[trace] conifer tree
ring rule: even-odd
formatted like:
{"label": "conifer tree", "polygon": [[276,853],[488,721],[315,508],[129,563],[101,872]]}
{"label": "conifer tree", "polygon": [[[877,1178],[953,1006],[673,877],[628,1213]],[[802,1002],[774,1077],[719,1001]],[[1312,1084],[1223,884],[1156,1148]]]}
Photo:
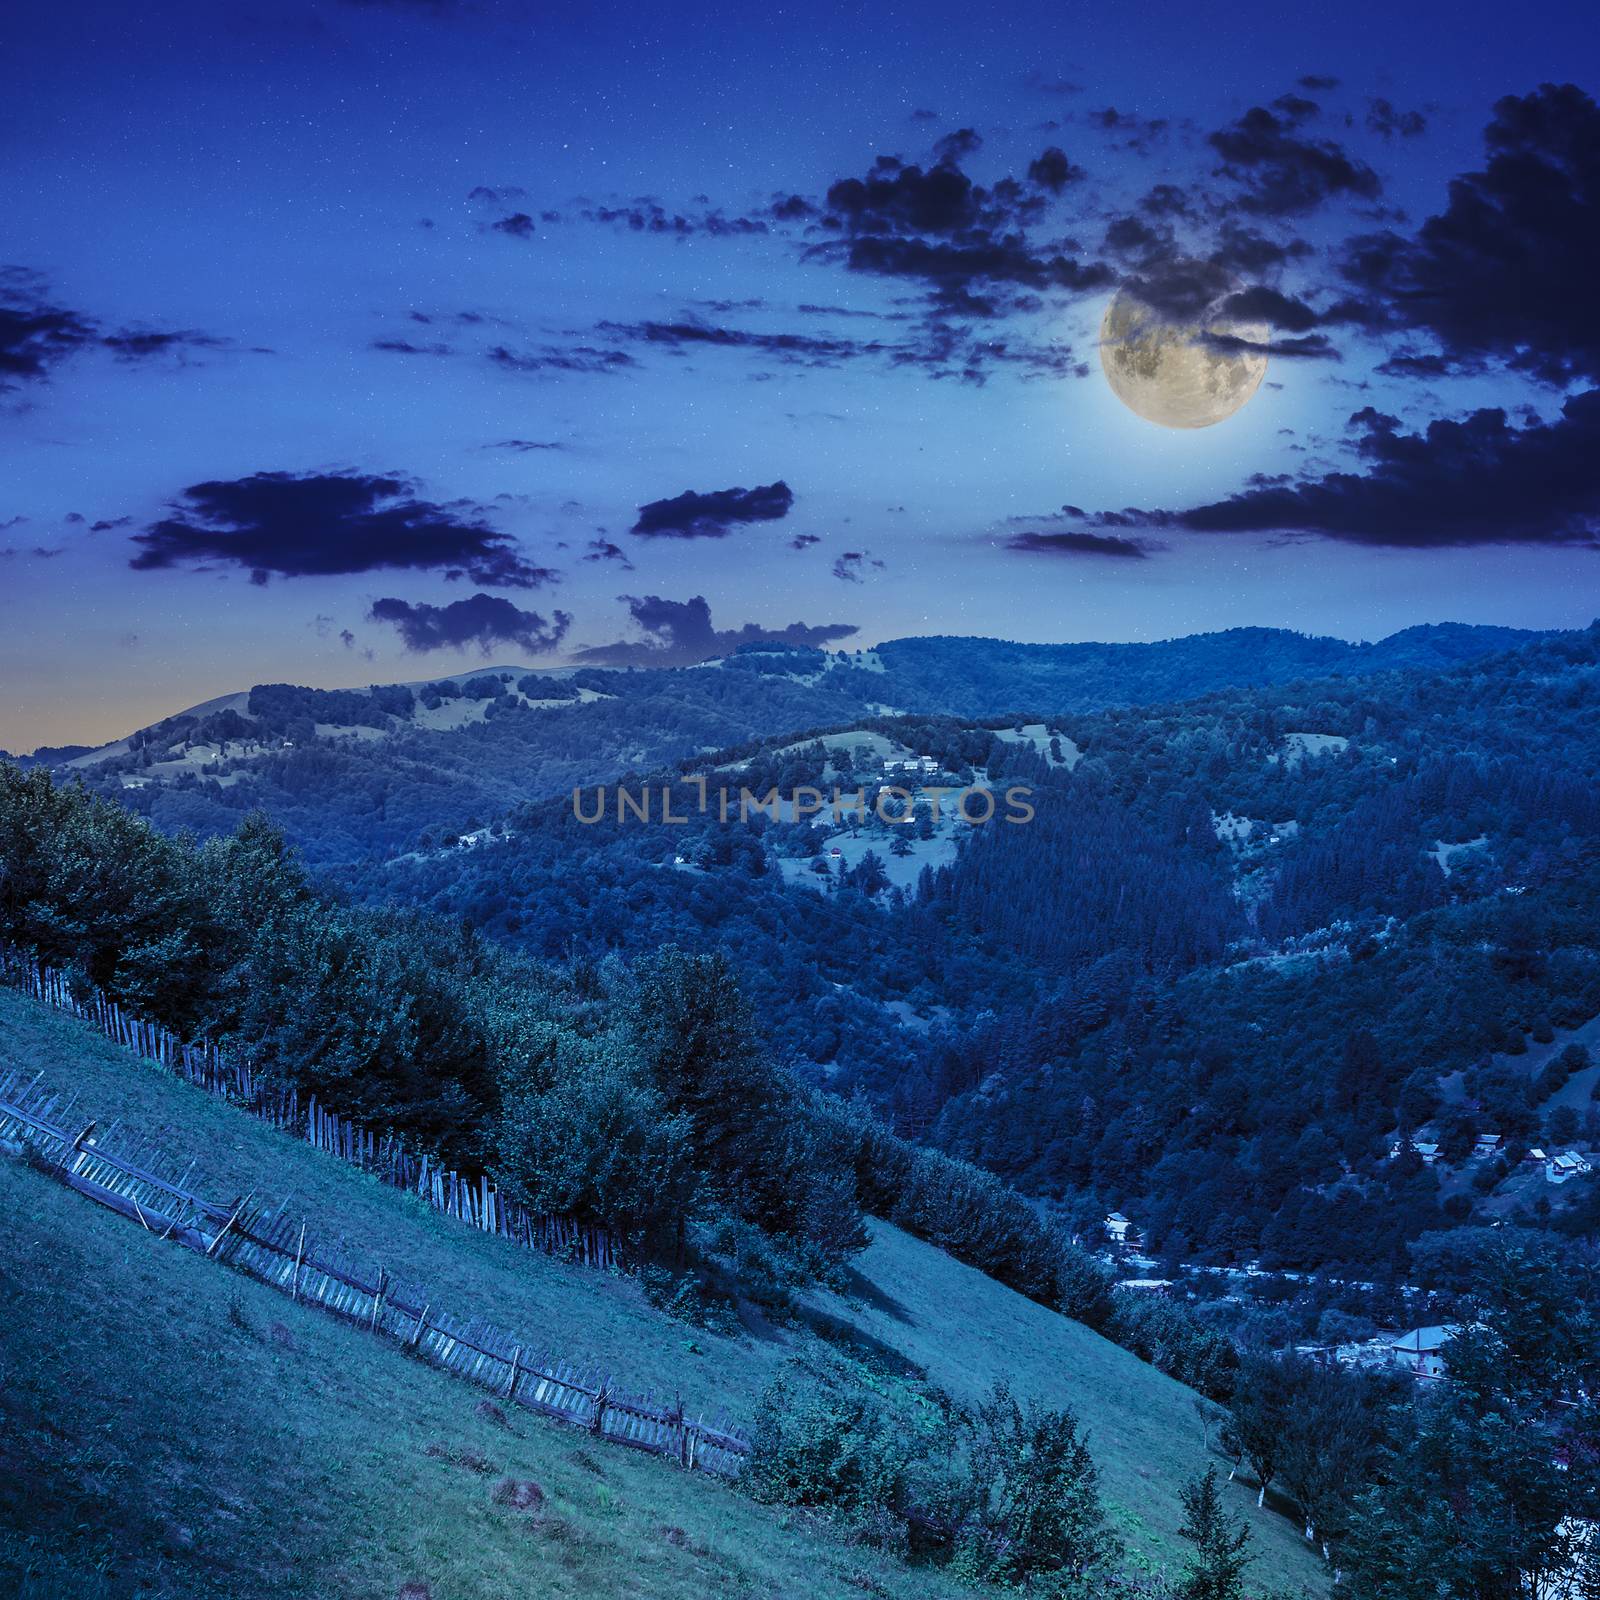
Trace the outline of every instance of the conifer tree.
{"label": "conifer tree", "polygon": [[1244,1600],[1243,1573],[1253,1557],[1246,1553],[1250,1538],[1249,1528],[1228,1515],[1222,1503],[1215,1469],[1209,1466],[1203,1477],[1195,1479],[1180,1492],[1185,1515],[1178,1534],[1194,1544],[1195,1550],[1179,1589],[1181,1600]]}

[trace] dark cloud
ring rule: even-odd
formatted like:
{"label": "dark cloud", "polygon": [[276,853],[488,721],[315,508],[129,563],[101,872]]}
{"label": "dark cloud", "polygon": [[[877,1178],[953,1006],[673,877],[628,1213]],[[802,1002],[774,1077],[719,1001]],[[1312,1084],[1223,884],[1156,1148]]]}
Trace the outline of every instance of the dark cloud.
{"label": "dark cloud", "polygon": [[853,625],[839,623],[814,625],[797,622],[772,630],[750,622],[737,629],[717,630],[713,625],[709,605],[701,595],[682,602],[654,596],[622,596],[635,625],[646,635],[642,642],[625,641],[578,650],[573,659],[582,663],[609,666],[684,666],[728,654],[747,643],[778,642],[819,648],[854,635],[859,630]]}
{"label": "dark cloud", "polygon": [[1334,76],[1315,74],[1307,74],[1297,79],[1297,86],[1310,92],[1328,92],[1338,88],[1342,80]]}
{"label": "dark cloud", "polygon": [[1090,126],[1113,135],[1122,148],[1141,154],[1146,153],[1169,132],[1171,125],[1168,118],[1146,118],[1139,115],[1120,111],[1113,107],[1106,107],[1088,114],[1086,120]]}
{"label": "dark cloud", "polygon": [[569,614],[556,609],[548,620],[540,613],[522,610],[504,598],[481,593],[441,606],[425,603],[411,603],[394,597],[375,600],[367,620],[396,626],[406,650],[416,653],[476,646],[487,656],[499,645],[513,644],[533,655],[547,654],[559,646],[572,622]]}
{"label": "dark cloud", "polygon": [[1387,358],[1374,369],[1381,374],[1393,377],[1435,380],[1461,375],[1472,370],[1456,360],[1437,353],[1402,351]]}
{"label": "dark cloud", "polygon": [[101,343],[121,361],[137,361],[167,354],[180,355],[187,350],[224,348],[229,341],[194,330],[152,331],[148,330],[126,330],[104,336]]}
{"label": "dark cloud", "polygon": [[1229,294],[1222,302],[1223,313],[1240,321],[1266,321],[1287,332],[1302,333],[1317,326],[1322,319],[1305,301],[1269,287],[1258,285]]}
{"label": "dark cloud", "polygon": [[223,348],[228,341],[194,330],[125,329],[107,332],[92,316],[55,304],[39,276],[21,268],[0,269],[0,392],[46,379],[59,365],[81,351],[97,348],[108,351],[121,362],[136,362],[197,349]]}
{"label": "dark cloud", "polygon": [[936,162],[928,168],[881,155],[863,177],[840,179],[829,187],[821,225],[842,238],[812,245],[806,254],[812,259],[841,259],[852,272],[916,280],[931,291],[937,304],[974,316],[995,316],[1002,308],[989,294],[989,285],[1085,292],[1112,281],[1104,264],[1082,262],[1060,242],[1037,246],[1026,231],[1046,213],[1056,177],[1063,186],[1077,178],[1076,169],[1053,146],[1034,162],[1030,183],[1006,176],[990,186],[976,184],[958,164],[971,144],[942,141]]}
{"label": "dark cloud", "polygon": [[696,346],[754,351],[790,364],[827,368],[855,358],[884,355],[889,347],[879,342],[783,332],[764,332],[731,328],[687,319],[670,322],[649,321],[635,324],[602,323],[598,331],[608,338],[628,339],[669,350],[681,351]]}
{"label": "dark cloud", "polygon": [[406,355],[446,356],[454,353],[451,347],[442,343],[420,344],[407,340],[396,338],[373,339],[370,348],[379,352]]}
{"label": "dark cloud", "polygon": [[1257,486],[1223,501],[1182,512],[1113,512],[1094,519],[1102,526],[1175,526],[1202,532],[1286,531],[1310,533],[1364,545],[1423,548],[1501,544],[1600,544],[1600,476],[1593,468],[1600,455],[1600,389],[1569,397],[1559,419],[1514,428],[1501,408],[1480,409],[1460,420],[1436,420],[1420,433],[1403,433],[1397,420],[1369,407],[1351,417],[1363,471],[1329,473],[1292,484]]}
{"label": "dark cloud", "polygon": [[789,542],[790,548],[801,551],[816,545],[822,542],[820,536],[806,533],[795,535]]}
{"label": "dark cloud", "polygon": [[141,548],[130,564],[140,570],[225,565],[247,569],[253,582],[265,584],[271,576],[321,576],[390,570],[431,570],[496,588],[534,588],[555,580],[556,573],[528,563],[510,537],[489,526],[480,507],[438,504],[418,498],[415,483],[404,477],[333,473],[262,472],[240,479],[198,483],[182,491],[174,513],[132,537]]}
{"label": "dark cloud", "polygon": [[1192,189],[1164,182],[1152,186],[1139,203],[1140,209],[1152,216],[1193,220],[1198,216],[1197,198]]}
{"label": "dark cloud", "polygon": [[911,321],[911,314],[906,312],[887,312],[825,304],[802,302],[794,307],[797,313],[808,315],[893,322]]}
{"label": "dark cloud", "polygon": [[1122,292],[1138,300],[1168,322],[1183,324],[1203,324],[1220,314],[1220,307],[1235,289],[1234,279],[1227,269],[1212,261],[1178,256],[1159,256],[1123,281]]}
{"label": "dark cloud", "polygon": [[1373,201],[1382,191],[1377,173],[1332,140],[1305,136],[1301,125],[1317,111],[1313,101],[1285,95],[1270,108],[1255,106],[1230,126],[1212,133],[1207,140],[1222,159],[1221,174],[1242,186],[1239,204],[1246,210],[1265,216],[1285,217],[1309,213],[1339,195]]}
{"label": "dark cloud", "polygon": [[1054,532],[1029,530],[1016,533],[1006,539],[1005,549],[1016,552],[1060,556],[1104,556],[1128,559],[1147,559],[1152,550],[1160,547],[1146,540],[1076,531]]}
{"label": "dark cloud", "polygon": [[623,227],[632,232],[685,239],[699,235],[714,237],[730,237],[767,234],[770,230],[767,220],[761,217],[727,216],[717,210],[688,214],[668,211],[659,201],[646,197],[623,205],[586,207],[578,213],[585,219],[598,224]]}
{"label": "dark cloud", "polygon": [[737,524],[782,519],[794,504],[794,493],[782,480],[750,489],[739,487],[705,493],[686,491],[675,497],[640,505],[637,519],[630,531],[639,536],[676,538],[725,537]]}
{"label": "dark cloud", "polygon": [[1086,175],[1085,170],[1074,164],[1059,147],[1049,146],[1030,162],[1027,172],[1028,180],[1058,195],[1069,185],[1083,180]]}
{"label": "dark cloud", "polygon": [[1346,276],[1366,290],[1384,296],[1398,324],[1436,339],[1444,356],[1465,367],[1497,360],[1553,384],[1600,380],[1600,297],[1595,294],[1595,262],[1600,259],[1600,108],[1581,88],[1546,84],[1530,95],[1501,99],[1484,134],[1487,160],[1482,170],[1462,174],[1451,183],[1447,209],[1427,219],[1410,240],[1389,231],[1353,241],[1345,261]]}
{"label": "dark cloud", "polygon": [[933,152],[940,165],[958,165],[964,159],[980,150],[984,141],[972,127],[964,127],[941,137],[933,146]]}
{"label": "dark cloud", "polygon": [[[992,365],[1010,364],[1029,377],[1076,369],[1069,347],[1056,343],[1037,346],[1026,341],[976,337],[971,329],[937,318],[927,319],[915,333],[896,340],[864,339],[804,333],[742,329],[686,318],[669,322],[601,323],[595,332],[602,337],[680,354],[699,348],[752,353],[789,366],[824,369],[862,360],[879,361],[894,367],[916,367],[934,379],[953,377],[982,384]],[[817,314],[870,315],[804,305],[798,309]],[[894,313],[878,320],[902,320]]]}
{"label": "dark cloud", "polygon": [[873,558],[869,551],[845,551],[835,561],[831,569],[833,576],[838,580],[860,584],[869,570],[885,570],[885,563],[880,559]]}
{"label": "dark cloud", "polygon": [[1313,249],[1306,240],[1295,238],[1272,238],[1227,218],[1221,225],[1208,258],[1216,264],[1230,271],[1250,276],[1277,271],[1293,261],[1310,255]]}
{"label": "dark cloud", "polygon": [[[880,236],[861,237],[850,241],[845,258],[850,270],[884,276],[917,279],[945,297],[960,298],[960,309],[975,315],[995,315],[994,303],[970,292],[976,284],[1018,285],[1037,290],[1058,289],[1080,294],[1110,285],[1115,276],[1104,263],[1087,263],[1058,251],[1036,251],[1022,235],[991,236],[979,230],[966,242]],[[822,255],[827,247],[817,246],[812,253]]]}
{"label": "dark cloud", "polygon": [[1341,354],[1326,335],[1316,334],[1257,340],[1234,334],[1207,331],[1202,337],[1205,344],[1221,354],[1255,354],[1297,360],[1342,360]]}
{"label": "dark cloud", "polygon": [[527,440],[518,438],[510,438],[481,445],[479,449],[524,453],[565,450],[566,446],[560,442]]}
{"label": "dark cloud", "polygon": [[14,387],[21,381],[43,379],[59,363],[94,340],[93,326],[76,314],[40,299],[29,300],[17,294],[0,301],[0,389]]}
{"label": "dark cloud", "polygon": [[[1168,322],[1201,326],[1205,340],[1218,350],[1232,353],[1249,352],[1298,359],[1339,360],[1339,353],[1326,333],[1311,330],[1371,322],[1373,314],[1367,303],[1347,297],[1320,309],[1301,298],[1262,284],[1239,288],[1229,266],[1213,258],[1199,260],[1157,256],[1124,281],[1123,292],[1138,298]],[[1269,323],[1278,336],[1263,339],[1249,337],[1234,328],[1218,327],[1230,323],[1237,325]]]}
{"label": "dark cloud", "polygon": [[504,216],[489,224],[490,230],[518,239],[531,239],[537,236],[536,226],[533,218],[525,212],[518,211]]}
{"label": "dark cloud", "polygon": [[638,366],[635,360],[627,351],[582,345],[564,347],[551,345],[529,350],[515,350],[503,345],[496,345],[487,352],[488,361],[505,371],[523,374],[548,373],[613,374]]}
{"label": "dark cloud", "polygon": [[1150,260],[1173,249],[1174,235],[1170,228],[1155,225],[1135,216],[1124,216],[1115,219],[1107,225],[1104,235],[1104,248],[1123,259]]}
{"label": "dark cloud", "polygon": [[1427,119],[1423,112],[1414,109],[1401,111],[1386,98],[1378,97],[1369,101],[1366,122],[1368,130],[1386,139],[1418,137],[1426,131]]}
{"label": "dark cloud", "polygon": [[633,564],[624,549],[612,541],[603,537],[597,537],[591,540],[586,553],[582,558],[585,562],[616,563],[626,570],[633,570]]}
{"label": "dark cloud", "polygon": [[865,177],[838,179],[826,193],[832,224],[850,232],[949,238],[976,229],[992,228],[1014,220],[1014,204],[1009,196],[999,197],[973,182],[954,159],[942,159],[926,170],[890,156],[880,156]]}

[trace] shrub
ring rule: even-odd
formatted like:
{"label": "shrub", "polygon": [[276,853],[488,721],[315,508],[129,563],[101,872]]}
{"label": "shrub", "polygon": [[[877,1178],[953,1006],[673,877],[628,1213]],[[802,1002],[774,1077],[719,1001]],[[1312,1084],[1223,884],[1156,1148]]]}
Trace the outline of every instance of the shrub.
{"label": "shrub", "polygon": [[1106,1528],[1099,1500],[1097,1472],[1072,1412],[1030,1406],[1024,1409],[1001,1383],[978,1411],[970,1459],[971,1507],[958,1536],[957,1569],[969,1577],[1014,1588],[1032,1587],[1040,1578],[1050,1580],[1055,1593],[1071,1593],[1063,1584],[1081,1586],[1116,1554],[1118,1546]]}
{"label": "shrub", "polygon": [[796,1392],[780,1379],[767,1389],[756,1414],[750,1459],[741,1481],[757,1500],[832,1510],[882,1544],[904,1536],[912,1456],[904,1434],[869,1397],[833,1395],[814,1388]]}

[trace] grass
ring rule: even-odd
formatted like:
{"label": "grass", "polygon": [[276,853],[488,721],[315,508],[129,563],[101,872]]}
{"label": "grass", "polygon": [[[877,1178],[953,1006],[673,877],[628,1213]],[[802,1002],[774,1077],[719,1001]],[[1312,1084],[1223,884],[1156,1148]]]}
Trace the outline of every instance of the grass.
{"label": "grass", "polygon": [[[898,1570],[828,1532],[756,1508],[728,1489],[616,1448],[590,1447],[604,1479],[572,1464],[573,1434],[526,1417],[512,1437],[475,1415],[478,1394],[236,1275],[145,1239],[136,1229],[10,1162],[0,1162],[0,1272],[5,1273],[4,1378],[0,1526],[29,1526],[47,1500],[41,1540],[73,1550],[74,1572],[117,1549],[162,1548],[171,1518],[196,1540],[167,1558],[176,1573],[196,1569],[191,1586],[109,1592],[391,1595],[411,1576],[432,1584],[432,1600],[526,1594],[674,1595],[708,1588],[773,1596],[863,1592],[852,1571],[888,1595],[953,1593],[933,1574]],[[1135,1565],[1174,1571],[1181,1558],[1178,1491],[1207,1461],[1192,1393],[1119,1348],[895,1229],[875,1223],[848,1296],[814,1295],[806,1324],[723,1337],[683,1325],[650,1306],[632,1279],[556,1263],[476,1232],[259,1123],[45,1007],[0,989],[0,1068],[30,1066],[106,1124],[116,1117],[195,1167],[194,1188],[224,1201],[245,1190],[311,1218],[311,1234],[358,1248],[456,1314],[475,1312],[563,1357],[612,1369],[620,1385],[682,1396],[690,1409],[749,1418],[771,1378],[797,1364],[833,1384],[866,1384],[900,1404],[924,1387],[889,1375],[906,1363],[964,1402],[1003,1377],[1019,1395],[1073,1408],[1089,1433],[1109,1513]],[[1235,1486],[1230,1509],[1251,1523],[1260,1557],[1251,1573],[1259,1586],[1322,1591],[1326,1572],[1283,1517],[1254,1509],[1254,1493]],[[493,1482],[424,1454],[433,1443],[484,1454],[499,1474],[537,1481],[548,1495],[540,1516],[574,1535],[557,1550],[489,1500]],[[295,1572],[308,1562],[321,1588],[272,1569],[287,1507],[296,1507]],[[201,1582],[205,1560],[252,1561],[237,1589]],[[539,1570],[544,1588],[510,1584],[512,1554]],[[27,1504],[8,1496],[31,1475],[37,1484]],[[662,1552],[660,1527],[687,1530]],[[33,1456],[15,1473],[8,1459],[18,1449]],[[639,1545],[638,1582],[624,1552]],[[236,1301],[249,1334],[227,1318]]]}
{"label": "grass", "polygon": [[0,1207],[8,1220],[0,1279],[8,1312],[0,1329],[0,1592],[36,1600],[185,1600],[219,1596],[302,1600],[461,1600],[761,1597],[955,1596],[956,1587],[840,1541],[827,1527],[758,1507],[732,1488],[517,1412],[502,1422],[480,1408],[481,1393],[405,1358],[388,1345],[139,1230],[16,1161],[0,1161]]}

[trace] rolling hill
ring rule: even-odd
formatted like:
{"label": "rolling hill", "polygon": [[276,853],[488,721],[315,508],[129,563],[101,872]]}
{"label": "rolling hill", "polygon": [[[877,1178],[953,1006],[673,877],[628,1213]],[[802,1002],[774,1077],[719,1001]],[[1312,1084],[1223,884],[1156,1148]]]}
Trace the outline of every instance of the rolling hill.
{"label": "rolling hill", "polygon": [[253,807],[264,806],[315,862],[342,863],[409,849],[430,828],[466,832],[523,801],[633,771],[651,771],[711,750],[888,713],[939,714],[978,719],[1026,712],[1034,718],[1182,698],[1221,689],[1406,669],[1437,670],[1539,637],[1504,628],[1444,625],[1408,629],[1376,644],[1358,644],[1270,629],[1241,629],[1150,644],[1021,645],[986,639],[911,638],[853,654],[759,645],[693,668],[541,671],[494,665],[407,684],[329,691],[270,684],[216,697],[97,750],[44,752],[44,763],[73,774],[169,829],[228,831]]}
{"label": "rolling hill", "polygon": [[[931,1595],[968,1592],[844,1542],[821,1523],[760,1508],[726,1487],[519,1414],[509,1430],[475,1408],[481,1396],[346,1327],[149,1236],[10,1160],[0,1160],[8,1314],[0,1328],[6,1451],[0,1572],[36,1571],[30,1595],[144,1594],[391,1595],[407,1580],[429,1582],[436,1600],[499,1600],[514,1580],[543,1595],[676,1594],[724,1583],[778,1595]],[[395,1263],[439,1293],[657,1390],[750,1416],[774,1376],[802,1374],[843,1392],[871,1392],[912,1416],[940,1391],[971,1405],[1002,1377],[1021,1395],[1074,1408],[1088,1432],[1111,1521],[1136,1567],[1173,1571],[1179,1558],[1177,1490],[1207,1459],[1192,1393],[1098,1336],[883,1223],[853,1267],[849,1295],[812,1292],[793,1327],[755,1320],[734,1337],[688,1327],[651,1306],[634,1280],[562,1265],[442,1217],[93,1035],[85,1025],[0,989],[0,1066],[39,1069],[105,1125],[113,1119],[196,1161],[197,1185],[285,1197],[356,1249]],[[1316,1589],[1324,1572],[1283,1517],[1258,1511],[1243,1484],[1229,1498],[1259,1540],[1258,1582]],[[537,1518],[495,1506],[491,1490],[501,1476],[537,1481],[547,1498]],[[287,1501],[297,1510],[293,1539],[262,1508]]]}

